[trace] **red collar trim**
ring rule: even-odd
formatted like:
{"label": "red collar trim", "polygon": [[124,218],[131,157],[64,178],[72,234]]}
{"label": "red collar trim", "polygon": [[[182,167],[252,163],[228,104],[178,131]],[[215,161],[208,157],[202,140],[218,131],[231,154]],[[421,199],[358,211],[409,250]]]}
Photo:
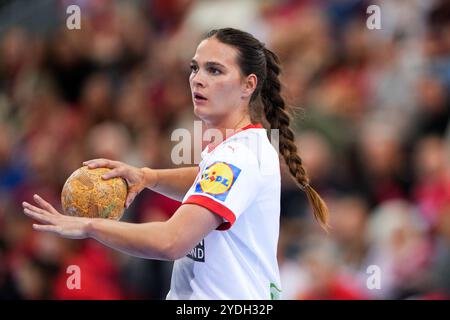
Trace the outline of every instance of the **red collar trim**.
{"label": "red collar trim", "polygon": [[214,149],[229,138],[242,131],[250,129],[259,128],[263,128],[262,124],[258,123],[256,124],[250,124],[241,128],[241,129],[236,130],[236,132],[235,132],[229,136],[228,136],[220,143],[214,146],[212,143],[208,144],[207,149],[208,153],[212,152]]}
{"label": "red collar trim", "polygon": [[256,124],[250,124],[242,128],[235,133],[245,130],[255,128],[263,128],[262,124],[258,123]]}

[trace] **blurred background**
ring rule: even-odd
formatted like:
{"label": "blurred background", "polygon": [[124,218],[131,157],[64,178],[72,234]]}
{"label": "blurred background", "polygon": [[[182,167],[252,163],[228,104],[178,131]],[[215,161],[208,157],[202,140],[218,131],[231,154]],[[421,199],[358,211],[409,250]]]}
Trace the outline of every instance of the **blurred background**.
{"label": "blurred background", "polygon": [[[202,35],[211,28],[229,26],[241,28],[252,33],[280,56],[283,68],[284,95],[290,104],[299,108],[294,121],[299,149],[313,184],[330,206],[332,231],[326,236],[313,219],[305,197],[284,171],[283,178],[279,259],[284,299],[448,299],[450,295],[450,104],[450,2],[443,0],[371,0],[243,0],[144,0],[122,1],[94,0],[1,0],[0,5],[0,299],[164,299],[169,287],[172,263],[139,259],[120,254],[91,240],[75,241],[32,231],[31,220],[23,215],[20,203],[38,192],[60,210],[60,192],[67,177],[87,159],[104,157],[123,161],[136,166],[170,169],[171,133],[176,128],[192,129],[194,118],[188,81],[190,60]],[[166,220],[180,204],[146,189],[125,214],[124,220],[138,222]],[[66,26],[67,6],[77,4],[81,10],[81,30],[69,30]],[[381,7],[381,30],[368,30],[366,8],[373,3]],[[68,265],[78,265],[81,269],[81,290],[69,290],[66,285]],[[370,289],[371,265],[379,268],[380,288]]]}

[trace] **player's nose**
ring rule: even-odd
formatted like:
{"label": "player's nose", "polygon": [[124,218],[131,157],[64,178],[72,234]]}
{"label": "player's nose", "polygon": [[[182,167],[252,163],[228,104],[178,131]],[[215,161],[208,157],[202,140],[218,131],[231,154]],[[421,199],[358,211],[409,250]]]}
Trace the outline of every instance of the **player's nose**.
{"label": "player's nose", "polygon": [[191,79],[191,83],[193,88],[202,88],[206,87],[206,80],[204,77],[202,72],[197,72],[196,74],[192,75]]}

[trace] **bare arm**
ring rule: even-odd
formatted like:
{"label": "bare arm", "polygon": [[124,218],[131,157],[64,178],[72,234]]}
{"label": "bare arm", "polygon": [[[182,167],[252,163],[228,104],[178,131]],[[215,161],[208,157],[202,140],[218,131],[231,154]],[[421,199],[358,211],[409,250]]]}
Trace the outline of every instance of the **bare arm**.
{"label": "bare arm", "polygon": [[163,169],[137,168],[126,164],[119,161],[115,161],[106,159],[95,159],[83,162],[83,164],[88,166],[90,169],[104,167],[113,169],[104,175],[105,180],[115,177],[122,177],[127,180],[129,189],[125,207],[128,207],[134,199],[144,188],[148,188],[154,191],[176,200],[181,201],[193,183],[198,172],[198,167],[191,167],[171,169]]}
{"label": "bare arm", "polygon": [[158,170],[146,168],[142,168],[145,175],[146,187],[152,190],[175,200],[181,201],[193,183],[198,173],[198,167],[185,167],[187,168],[167,169],[158,169]]}
{"label": "bare arm", "polygon": [[167,222],[155,222],[140,224],[127,223],[104,219],[95,219],[65,216],[56,211],[50,204],[36,195],[34,199],[38,207],[25,202],[23,204],[25,214],[41,223],[32,225],[35,230],[52,232],[67,238],[81,239],[90,237],[112,248],[133,256],[151,259],[170,260],[175,260],[184,256],[208,234],[220,225],[222,218],[205,208],[195,205],[188,204],[181,206]]}
{"label": "bare arm", "polygon": [[217,228],[222,221],[219,216],[200,206],[187,204],[180,207],[168,221],[164,222],[153,222],[141,224],[134,224],[102,219],[94,219],[90,224],[88,228],[88,235],[109,247],[134,256],[151,259],[170,260],[175,260],[184,256],[209,233]]}

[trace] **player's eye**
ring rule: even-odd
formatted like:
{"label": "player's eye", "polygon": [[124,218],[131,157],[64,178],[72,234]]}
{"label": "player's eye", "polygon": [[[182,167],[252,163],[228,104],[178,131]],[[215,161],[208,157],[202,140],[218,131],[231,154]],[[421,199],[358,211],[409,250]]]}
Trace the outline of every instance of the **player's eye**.
{"label": "player's eye", "polygon": [[191,64],[190,66],[191,72],[195,72],[194,73],[198,71],[198,66],[194,64]]}
{"label": "player's eye", "polygon": [[213,67],[209,67],[208,70],[211,74],[216,75],[222,74],[220,73],[222,72],[218,69]]}

